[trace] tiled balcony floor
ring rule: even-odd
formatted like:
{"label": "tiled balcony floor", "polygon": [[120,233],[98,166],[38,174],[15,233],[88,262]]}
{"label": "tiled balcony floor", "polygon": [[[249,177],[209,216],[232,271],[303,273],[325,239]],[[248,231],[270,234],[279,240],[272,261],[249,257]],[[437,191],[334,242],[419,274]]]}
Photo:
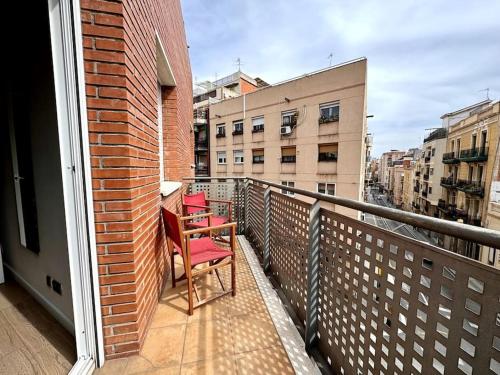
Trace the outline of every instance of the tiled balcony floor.
{"label": "tiled balcony floor", "polygon": [[[187,290],[185,281],[172,290],[170,280],[157,308],[140,355],[122,359],[107,361],[98,374],[205,374],[293,374],[294,372],[243,252],[238,245],[237,254],[237,293],[235,297],[227,295],[195,310],[193,317],[187,315]],[[220,290],[215,274],[199,279],[198,285],[201,298]],[[229,285],[230,268],[225,266],[224,281]],[[177,275],[182,274],[182,260],[177,256]]]}

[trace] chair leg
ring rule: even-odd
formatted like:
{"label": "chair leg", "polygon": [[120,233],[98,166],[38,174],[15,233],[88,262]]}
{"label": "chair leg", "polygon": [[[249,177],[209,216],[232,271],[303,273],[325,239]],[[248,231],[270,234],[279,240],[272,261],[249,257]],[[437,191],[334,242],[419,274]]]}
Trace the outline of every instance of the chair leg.
{"label": "chair leg", "polygon": [[174,288],[176,287],[176,283],[175,266],[175,255],[173,252],[170,257],[171,269],[172,284],[172,288]]}
{"label": "chair leg", "polygon": [[188,312],[189,315],[193,315],[194,306],[193,303],[193,281],[191,275],[189,275],[187,281],[188,279],[188,301],[189,305]]}
{"label": "chair leg", "polygon": [[235,296],[236,294],[236,268],[235,259],[235,255],[232,255],[231,272],[231,280],[232,292],[232,296]]}

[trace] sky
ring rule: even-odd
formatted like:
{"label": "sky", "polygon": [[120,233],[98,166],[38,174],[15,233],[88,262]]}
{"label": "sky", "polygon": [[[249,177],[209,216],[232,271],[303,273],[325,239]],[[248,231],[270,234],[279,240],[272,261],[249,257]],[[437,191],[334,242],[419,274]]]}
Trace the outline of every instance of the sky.
{"label": "sky", "polygon": [[331,52],[333,65],[364,56],[368,59],[368,114],[375,116],[368,119],[369,130],[374,136],[373,157],[391,149],[407,149],[421,144],[429,129],[441,126],[441,115],[486,99],[486,87],[492,100],[500,99],[500,1],[424,0],[417,1],[393,0],[380,1],[314,0],[181,0],[190,53],[193,76],[196,81],[213,80],[237,71],[236,59],[241,58],[241,70],[253,77],[260,77],[271,84],[329,66]]}

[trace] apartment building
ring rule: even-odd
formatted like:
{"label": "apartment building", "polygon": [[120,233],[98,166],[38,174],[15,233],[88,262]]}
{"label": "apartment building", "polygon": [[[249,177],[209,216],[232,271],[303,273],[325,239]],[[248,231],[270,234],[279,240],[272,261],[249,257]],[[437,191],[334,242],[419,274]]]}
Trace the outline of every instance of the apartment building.
{"label": "apartment building", "polygon": [[402,200],[401,209],[408,211],[412,211],[414,207],[414,188],[415,170],[415,166],[416,162],[412,153],[407,153],[403,158],[403,179]]}
{"label": "apartment building", "polygon": [[[494,163],[492,179],[490,187],[490,194],[485,227],[489,229],[500,230],[500,147],[497,145],[496,155]],[[500,249],[496,249],[491,247],[488,250],[487,259],[487,263],[500,269]],[[500,133],[497,138],[499,138],[496,142],[500,142]]]}
{"label": "apartment building", "polygon": [[[367,59],[361,58],[270,86],[245,95],[210,105],[210,140],[211,176],[216,177],[239,175],[252,176],[304,189],[358,200],[362,199],[365,174],[366,148],[366,79]],[[338,211],[354,215],[351,210],[344,208]]]}
{"label": "apartment building", "polygon": [[379,168],[379,187],[385,191],[388,191],[390,178],[389,177],[389,167],[392,165],[393,161],[397,160],[404,156],[406,152],[397,150],[390,150],[390,151],[383,153],[380,159]]}
{"label": "apartment building", "polygon": [[237,72],[212,82],[206,81],[200,83],[196,83],[193,92],[193,112],[194,124],[195,146],[195,175],[202,177],[210,176],[210,161],[209,142],[210,138],[209,109],[210,105],[219,101],[240,96],[254,91],[261,87],[265,87],[268,84],[259,78],[255,79],[240,71]]}
{"label": "apartment building", "polygon": [[421,188],[419,192],[420,208],[422,213],[430,216],[439,217],[438,207],[438,203],[442,195],[442,188],[440,184],[443,175],[442,160],[442,155],[445,153],[446,147],[447,128],[439,128],[432,131],[424,140],[422,148],[422,157],[419,164],[420,180]]}
{"label": "apartment building", "polygon": [[[445,165],[441,185],[444,189],[442,199],[439,203],[441,217],[464,222],[472,225],[493,227],[497,225],[494,211],[496,207],[495,202],[492,206],[492,212],[488,215],[492,182],[495,178],[495,161],[498,148],[500,102],[481,106],[470,112],[470,116],[449,127],[446,152],[442,157],[442,161]],[[488,264],[489,254],[489,249],[483,249],[477,244],[444,237],[443,242],[444,247]],[[487,217],[491,218],[487,224]]]}

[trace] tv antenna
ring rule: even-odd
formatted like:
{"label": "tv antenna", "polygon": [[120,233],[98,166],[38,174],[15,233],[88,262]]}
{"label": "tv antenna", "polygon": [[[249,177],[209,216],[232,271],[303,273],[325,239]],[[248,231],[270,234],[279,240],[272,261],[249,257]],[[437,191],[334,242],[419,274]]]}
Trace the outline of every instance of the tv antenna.
{"label": "tv antenna", "polygon": [[240,71],[241,73],[241,66],[244,64],[240,61],[242,60],[238,57],[236,60],[235,65],[237,65],[239,73]]}
{"label": "tv antenna", "polygon": [[329,60],[329,66],[331,67],[332,65],[333,53],[330,53],[328,57],[327,57]]}
{"label": "tv antenna", "polygon": [[489,95],[490,88],[486,88],[482,90],[479,90],[479,92],[481,92],[485,91],[486,93],[486,100],[490,100]]}

